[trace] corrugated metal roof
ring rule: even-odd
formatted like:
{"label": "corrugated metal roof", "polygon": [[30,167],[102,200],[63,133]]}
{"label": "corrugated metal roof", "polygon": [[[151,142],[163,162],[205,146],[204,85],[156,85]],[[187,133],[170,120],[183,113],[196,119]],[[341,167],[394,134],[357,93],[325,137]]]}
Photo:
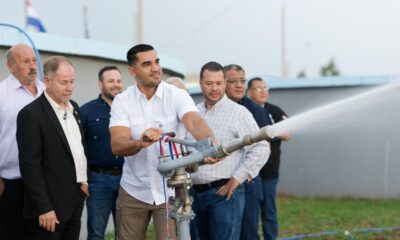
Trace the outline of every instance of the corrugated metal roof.
{"label": "corrugated metal roof", "polygon": [[[46,51],[66,54],[101,58],[119,61],[126,62],[126,52],[133,46],[121,45],[107,42],[84,39],[80,39],[44,33],[40,33],[27,31],[28,35],[34,40],[36,46],[39,51]],[[0,45],[7,46],[11,46],[18,43],[25,43],[29,44],[27,40],[20,32],[15,29],[0,27]],[[159,53],[163,68],[165,68],[183,75],[186,75],[186,65],[181,61],[169,56]]]}
{"label": "corrugated metal roof", "polygon": [[359,76],[349,77],[343,76],[331,77],[309,78],[304,78],[284,79],[268,76],[259,76],[266,81],[269,87],[273,89],[280,88],[305,88],[328,87],[341,87],[350,86],[371,85],[387,83],[387,82],[395,80],[400,80],[400,76],[384,75],[380,76]]}
{"label": "corrugated metal roof", "polygon": [[[333,77],[307,78],[303,78],[283,79],[277,77],[269,76],[258,76],[267,82],[268,87],[272,89],[283,89],[306,88],[310,88],[333,87],[345,87],[367,85],[374,85],[387,83],[391,81],[400,81],[400,76],[386,75],[380,76],[365,76],[347,77],[343,76]],[[198,87],[193,87],[189,89],[191,94],[201,94],[201,89]]]}

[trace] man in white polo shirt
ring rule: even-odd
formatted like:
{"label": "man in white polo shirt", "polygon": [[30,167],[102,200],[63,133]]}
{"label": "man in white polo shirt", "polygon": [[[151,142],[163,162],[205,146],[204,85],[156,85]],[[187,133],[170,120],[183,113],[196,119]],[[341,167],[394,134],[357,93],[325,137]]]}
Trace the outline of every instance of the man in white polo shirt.
{"label": "man in white polo shirt", "polygon": [[[179,136],[184,131],[177,131],[182,125],[192,134],[195,139],[200,140],[212,137],[212,131],[201,117],[190,96],[187,92],[161,81],[162,71],[157,53],[151,45],[141,44],[133,47],[128,51],[127,56],[130,74],[136,79],[136,83],[114,99],[111,110],[110,130],[112,150],[116,155],[125,156],[125,160],[121,182],[121,187],[117,204],[117,235],[119,240],[127,240],[134,239],[139,240],[144,239],[147,226],[152,216],[155,224],[157,239],[176,239],[176,226],[174,221],[170,218],[167,225],[165,206],[166,194],[163,189],[163,178],[157,170],[159,161],[158,157],[160,151],[157,143],[164,132],[177,132],[179,139],[185,136]],[[148,137],[150,141],[143,141],[144,136]]]}

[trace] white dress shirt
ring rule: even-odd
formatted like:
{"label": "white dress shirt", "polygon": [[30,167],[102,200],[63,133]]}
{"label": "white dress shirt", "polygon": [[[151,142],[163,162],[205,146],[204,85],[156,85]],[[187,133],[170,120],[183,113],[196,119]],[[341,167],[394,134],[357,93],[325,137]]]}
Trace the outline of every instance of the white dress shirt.
{"label": "white dress shirt", "polygon": [[70,102],[68,102],[66,111],[59,105],[45,92],[46,97],[56,114],[65,134],[70,148],[73,156],[75,166],[77,181],[79,183],[87,183],[87,161],[82,143],[82,138],[78,123],[73,115],[73,111],[76,111]]}
{"label": "white dress shirt", "polygon": [[[200,166],[197,172],[191,174],[193,184],[203,184],[222,179],[229,179],[233,177],[241,183],[247,179],[257,176],[260,170],[267,161],[270,152],[268,142],[262,141],[235,151],[220,162],[213,164],[208,164]],[[231,100],[225,96],[210,109],[207,109],[204,102],[197,105],[200,113],[207,122],[212,130],[219,144],[236,140],[241,140],[246,135],[254,133],[259,131],[259,127],[251,114],[246,108]]]}
{"label": "white dress shirt", "polygon": [[16,179],[21,178],[18,156],[18,148],[16,140],[16,123],[18,114],[21,109],[36,98],[41,95],[45,88],[44,84],[36,79],[35,84],[37,91],[36,97],[18,81],[13,75],[9,75],[4,81],[0,82],[0,177],[11,179]]}
{"label": "white dress shirt", "polygon": [[[143,132],[147,129],[153,127],[161,128],[165,132],[177,132],[177,138],[184,138],[184,131],[180,131],[182,124],[181,120],[184,115],[189,112],[198,111],[192,99],[187,92],[172,85],[161,82],[158,87],[153,97],[148,101],[146,97],[138,88],[135,84],[122,93],[116,96],[112,104],[111,111],[110,127],[119,126],[130,128],[132,139],[138,140]],[[148,147],[141,150],[134,155],[125,157],[122,179],[121,180],[121,187],[135,198],[146,203],[159,205],[165,202],[163,188],[163,178],[157,170],[159,162],[159,144],[155,143]]]}

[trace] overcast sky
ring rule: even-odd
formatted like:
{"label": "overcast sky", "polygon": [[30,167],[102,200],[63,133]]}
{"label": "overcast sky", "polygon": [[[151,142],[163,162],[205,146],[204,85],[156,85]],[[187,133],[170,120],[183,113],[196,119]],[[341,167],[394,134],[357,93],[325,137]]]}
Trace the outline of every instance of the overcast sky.
{"label": "overcast sky", "polygon": [[[289,67],[289,77],[295,77],[303,68],[310,77],[316,77],[321,66],[334,58],[342,74],[348,76],[367,75],[400,74],[400,0],[394,0],[253,0],[170,0],[166,1],[143,0],[143,41],[153,45],[161,52],[179,59],[186,64],[188,72],[198,73],[201,66],[212,59],[223,64],[236,63],[241,65],[246,69],[248,76],[263,74],[281,77],[281,8],[283,4],[286,10],[287,60]],[[31,0],[49,33],[80,38],[84,37],[83,5],[88,4],[89,33],[92,39],[112,42],[132,46],[135,42],[137,5],[135,0]],[[24,0],[0,0],[0,22],[24,27]]]}

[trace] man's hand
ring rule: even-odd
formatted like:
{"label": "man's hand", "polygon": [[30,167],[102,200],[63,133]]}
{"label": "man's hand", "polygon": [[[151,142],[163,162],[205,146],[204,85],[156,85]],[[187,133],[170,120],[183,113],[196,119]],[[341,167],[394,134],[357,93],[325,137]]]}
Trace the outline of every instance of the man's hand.
{"label": "man's hand", "polygon": [[155,142],[159,141],[162,137],[162,130],[158,128],[147,128],[142,134],[140,138],[140,140],[143,142],[141,143],[142,149],[151,145]]}
{"label": "man's hand", "polygon": [[206,164],[213,164],[225,159],[225,157],[220,158],[216,158],[208,157],[206,158],[204,158],[203,162]]}
{"label": "man's hand", "polygon": [[[220,158],[216,158],[208,157],[206,158],[204,158],[203,162],[206,164],[213,164],[218,162],[226,158],[224,157]],[[217,146],[218,144],[217,139],[213,137],[211,137],[211,146]]]}
{"label": "man's hand", "polygon": [[39,216],[39,225],[48,231],[54,232],[56,224],[59,224],[59,222],[57,218],[54,210],[53,210]]}
{"label": "man's hand", "polygon": [[87,199],[90,195],[89,191],[89,187],[88,183],[82,183],[80,187],[80,188],[85,194]]}
{"label": "man's hand", "polygon": [[227,200],[229,200],[231,197],[233,193],[240,184],[240,182],[234,178],[232,177],[226,184],[218,189],[217,194],[221,195],[222,196],[227,196]]}

